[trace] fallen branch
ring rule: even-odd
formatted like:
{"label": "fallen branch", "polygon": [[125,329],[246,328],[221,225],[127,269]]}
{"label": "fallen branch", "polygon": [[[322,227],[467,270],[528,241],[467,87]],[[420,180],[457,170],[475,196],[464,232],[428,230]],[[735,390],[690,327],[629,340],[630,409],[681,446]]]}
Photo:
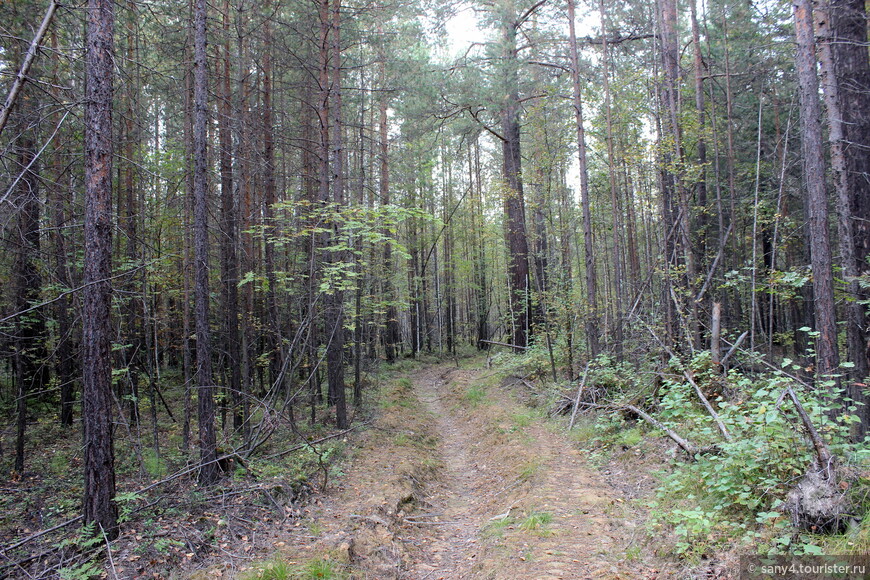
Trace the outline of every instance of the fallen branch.
{"label": "fallen branch", "polygon": [[729,358],[736,352],[740,345],[748,335],[748,331],[746,331],[740,335],[726,355],[722,359],[720,364],[724,368]]}
{"label": "fallen branch", "polygon": [[486,340],[480,340],[479,342],[500,346],[503,346],[515,349],[521,350],[525,350],[529,347],[520,346],[502,342]]}
{"label": "fallen branch", "polygon": [[634,405],[629,404],[613,405],[601,405],[593,403],[585,403],[581,402],[580,404],[587,407],[615,411],[630,411],[636,414],[646,421],[654,427],[662,431],[670,438],[692,458],[696,455],[701,454],[710,453],[714,454],[719,452],[719,448],[715,445],[704,447],[698,447],[692,444],[656,419],[649,414]]}
{"label": "fallen branch", "polygon": [[708,412],[714,420],[723,436],[728,442],[732,442],[733,440],[719,416],[712,406],[695,381],[694,381],[690,371],[684,369],[683,375],[693,387],[702,403]]}
{"label": "fallen branch", "polygon": [[644,411],[633,405],[623,405],[622,408],[633,412],[653,426],[667,434],[681,448],[691,457],[702,453],[714,451],[715,447],[699,448],[690,443],[672,430]]}
{"label": "fallen branch", "polygon": [[788,385],[786,391],[794,404],[797,411],[814,447],[820,467],[825,470],[829,479],[833,480],[835,473],[834,459],[829,449],[814,426],[808,414],[798,398],[791,385]]}
{"label": "fallen branch", "polygon": [[81,515],[49,528],[36,533],[5,548],[0,549],[0,554],[5,554],[29,542],[42,536],[75,523],[83,519]]}
{"label": "fallen branch", "polygon": [[575,422],[576,416],[583,391],[584,390],[591,362],[590,360],[586,365],[584,371],[577,394],[574,401],[571,417],[569,422],[568,431],[572,429]]}
{"label": "fallen branch", "polygon": [[18,72],[0,113],[0,133],[1,135],[8,121],[9,116],[36,56],[40,45],[51,23],[58,5],[56,0],[50,0],[49,4],[42,22],[33,39]]}

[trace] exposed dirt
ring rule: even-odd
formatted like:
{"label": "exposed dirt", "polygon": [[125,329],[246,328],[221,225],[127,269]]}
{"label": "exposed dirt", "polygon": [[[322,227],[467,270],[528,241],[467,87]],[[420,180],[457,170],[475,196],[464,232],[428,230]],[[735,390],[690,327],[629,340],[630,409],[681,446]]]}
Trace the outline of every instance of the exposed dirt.
{"label": "exposed dirt", "polygon": [[565,435],[526,407],[516,403],[507,390],[496,385],[487,369],[460,369],[444,363],[414,372],[411,381],[398,379],[386,391],[376,420],[333,491],[307,508],[303,518],[273,542],[283,560],[297,563],[325,558],[356,578],[461,579],[467,578],[604,579],[674,578],[672,565],[653,556],[645,546],[642,516],[591,466]]}

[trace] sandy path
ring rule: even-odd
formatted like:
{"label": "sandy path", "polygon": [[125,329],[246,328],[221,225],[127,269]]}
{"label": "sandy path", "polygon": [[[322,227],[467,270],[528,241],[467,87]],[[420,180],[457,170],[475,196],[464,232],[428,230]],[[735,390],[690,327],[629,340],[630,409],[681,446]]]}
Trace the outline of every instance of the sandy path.
{"label": "sandy path", "polygon": [[345,472],[329,491],[304,510],[304,517],[282,541],[284,558],[297,563],[323,557],[338,562],[353,578],[382,580],[545,579],[632,579],[677,578],[671,565],[652,556],[646,546],[642,512],[606,482],[559,426],[517,402],[508,388],[496,385],[497,377],[487,368],[457,368],[449,363],[422,367],[390,379],[379,401],[380,408],[373,426],[359,437]]}
{"label": "sandy path", "polygon": [[[412,542],[420,549],[407,577],[421,579],[516,578],[665,578],[649,556],[644,554],[642,525],[617,492],[606,483],[565,436],[542,425],[540,418],[530,421],[504,387],[481,387],[484,370],[458,370],[446,364],[427,368],[413,377],[415,394],[435,420],[443,466],[438,482],[429,489],[425,501],[431,506],[412,520],[427,523],[416,527]],[[485,389],[485,400],[478,405],[468,405],[468,389]],[[534,528],[534,516],[547,521]]]}

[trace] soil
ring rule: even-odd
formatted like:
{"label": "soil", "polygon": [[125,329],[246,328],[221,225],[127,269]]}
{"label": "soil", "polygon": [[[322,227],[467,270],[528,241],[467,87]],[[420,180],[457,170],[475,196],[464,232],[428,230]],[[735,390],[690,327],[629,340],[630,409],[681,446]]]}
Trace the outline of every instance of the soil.
{"label": "soil", "polygon": [[[418,368],[409,379],[392,380],[383,392],[376,418],[345,465],[346,472],[333,480],[330,490],[313,501],[291,525],[274,531],[269,538],[278,559],[302,566],[319,561],[331,565],[336,577],[425,580],[478,578],[495,579],[638,579],[671,578],[678,576],[674,562],[656,556],[646,540],[643,510],[628,497],[634,494],[622,483],[612,486],[604,472],[594,466],[560,426],[516,401],[509,389],[497,385],[498,378],[481,364],[476,368],[459,368],[451,363]],[[260,561],[249,564],[223,564],[199,571],[197,577],[256,575],[267,566]]]}

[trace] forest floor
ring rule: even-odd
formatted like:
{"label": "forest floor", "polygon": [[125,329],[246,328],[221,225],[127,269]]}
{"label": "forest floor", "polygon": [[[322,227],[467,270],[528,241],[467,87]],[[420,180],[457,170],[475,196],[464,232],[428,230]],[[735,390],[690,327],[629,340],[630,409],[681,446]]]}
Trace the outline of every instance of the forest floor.
{"label": "forest floor", "polygon": [[[391,379],[381,391],[374,422],[362,435],[325,494],[317,494],[292,524],[268,535],[274,554],[263,560],[223,562],[198,570],[193,577],[290,578],[452,579],[477,578],[532,579],[645,579],[678,577],[678,564],[656,555],[644,527],[645,509],[625,491],[630,482],[620,478],[619,485],[608,483],[607,471],[593,465],[570,437],[542,414],[520,403],[479,358],[463,361],[462,368],[447,362],[415,369],[409,376]],[[261,543],[255,551],[262,554],[267,547]]]}

